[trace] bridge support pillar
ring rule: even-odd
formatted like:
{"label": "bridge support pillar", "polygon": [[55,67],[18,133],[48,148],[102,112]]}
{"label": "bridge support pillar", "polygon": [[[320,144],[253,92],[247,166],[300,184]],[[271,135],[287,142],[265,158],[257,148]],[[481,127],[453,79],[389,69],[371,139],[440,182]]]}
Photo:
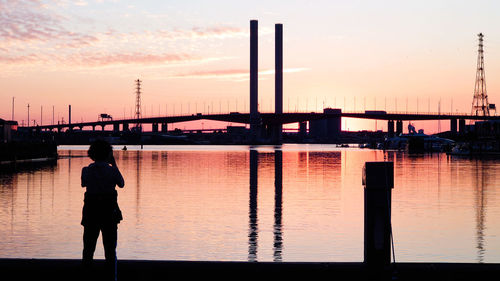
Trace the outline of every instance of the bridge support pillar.
{"label": "bridge support pillar", "polygon": [[96,125],[92,125],[92,131],[96,131],[95,130]]}
{"label": "bridge support pillar", "polygon": [[102,131],[105,131],[105,125],[103,124],[100,126],[102,127]]}
{"label": "bridge support pillar", "polygon": [[153,123],[152,126],[152,132],[158,132],[158,130],[159,124],[157,123]]}
{"label": "bridge support pillar", "polygon": [[276,144],[282,144],[282,125],[280,124],[276,124],[272,125],[272,131],[273,143]]}
{"label": "bridge support pillar", "polygon": [[162,123],[161,126],[161,131],[164,133],[168,132],[168,123]]}
{"label": "bridge support pillar", "polygon": [[271,139],[273,137],[272,134],[273,133],[272,129],[272,125],[268,124],[261,124],[261,126],[259,126],[260,129],[258,133],[259,138]]}
{"label": "bridge support pillar", "polygon": [[119,123],[115,123],[114,125],[113,123],[113,131],[115,132],[119,132]]}
{"label": "bridge support pillar", "polygon": [[402,134],[403,132],[403,121],[401,120],[397,120],[396,123],[396,135]]}
{"label": "bridge support pillar", "polygon": [[270,131],[273,145],[274,144],[282,144],[282,125],[280,124],[274,124],[270,125]]}
{"label": "bridge support pillar", "polygon": [[457,119],[451,119],[450,122],[450,131],[452,134],[456,134],[457,132]]}
{"label": "bridge support pillar", "polygon": [[389,120],[388,123],[388,129],[387,134],[388,132],[388,137],[390,138],[394,137],[394,120]]}
{"label": "bridge support pillar", "polygon": [[461,134],[465,134],[466,132],[466,124],[465,119],[459,119],[459,133]]}
{"label": "bridge support pillar", "polygon": [[307,122],[305,121],[301,122],[299,122],[299,135],[302,139],[303,138],[307,135]]}
{"label": "bridge support pillar", "polygon": [[127,132],[129,131],[129,124],[127,123],[123,123],[122,126],[122,131]]}

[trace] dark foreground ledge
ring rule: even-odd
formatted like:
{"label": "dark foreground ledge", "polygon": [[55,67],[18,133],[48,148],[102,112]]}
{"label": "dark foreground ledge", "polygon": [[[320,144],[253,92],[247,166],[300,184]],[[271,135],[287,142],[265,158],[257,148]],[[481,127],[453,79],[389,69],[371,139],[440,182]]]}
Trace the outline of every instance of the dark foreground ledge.
{"label": "dark foreground ledge", "polygon": [[[370,269],[362,263],[305,263],[283,262],[279,263],[265,262],[220,262],[174,261],[118,260],[118,280],[186,280],[202,278],[204,280],[229,280],[250,279],[261,280],[262,278],[283,279],[321,280],[325,278],[330,278],[334,280],[500,280],[500,264],[443,263],[398,263],[378,272]],[[97,261],[91,273],[84,272],[80,260],[44,259],[0,259],[0,272],[9,279],[2,280],[101,280],[104,265],[104,261]]]}

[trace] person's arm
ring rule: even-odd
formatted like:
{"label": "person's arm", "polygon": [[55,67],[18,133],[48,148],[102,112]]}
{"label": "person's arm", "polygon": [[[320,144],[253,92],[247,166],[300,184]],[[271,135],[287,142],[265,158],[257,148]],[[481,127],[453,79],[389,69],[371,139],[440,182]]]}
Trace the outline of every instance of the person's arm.
{"label": "person's arm", "polygon": [[123,176],[122,176],[120,171],[116,165],[114,167],[116,171],[116,185],[117,183],[118,187],[123,188],[124,186],[124,181]]}
{"label": "person's arm", "polygon": [[115,168],[115,176],[116,184],[119,186],[117,187],[123,188],[124,186],[124,180],[119,169],[118,168],[114,157],[112,153],[111,153],[109,161],[110,165],[114,168]]}
{"label": "person's arm", "polygon": [[82,188],[87,186],[87,167],[83,167],[82,169],[81,176],[81,184]]}

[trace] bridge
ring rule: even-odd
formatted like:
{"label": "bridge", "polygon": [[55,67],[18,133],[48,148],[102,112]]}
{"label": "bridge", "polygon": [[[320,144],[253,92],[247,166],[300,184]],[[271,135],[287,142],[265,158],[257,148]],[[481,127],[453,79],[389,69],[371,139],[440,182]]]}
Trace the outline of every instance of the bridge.
{"label": "bridge", "polygon": [[483,116],[468,114],[444,113],[414,113],[388,112],[377,110],[369,110],[362,112],[344,112],[340,109],[325,108],[322,112],[283,113],[283,24],[275,24],[275,113],[260,113],[258,106],[258,24],[257,20],[250,20],[250,113],[244,113],[235,112],[224,114],[205,114],[199,113],[187,115],[140,118],[140,84],[138,84],[137,91],[136,118],[131,119],[113,120],[109,118],[100,118],[100,120],[91,122],[71,123],[71,104],[69,108],[69,122],[65,124],[59,124],[25,127],[31,131],[51,131],[55,130],[59,132],[66,129],[71,132],[76,128],[82,130],[86,127],[91,127],[94,132],[98,126],[103,132],[106,126],[112,126],[114,132],[124,132],[131,131],[133,125],[152,124],[152,132],[159,132],[161,123],[161,132],[167,132],[168,124],[199,120],[211,120],[247,124],[251,125],[249,131],[251,138],[258,138],[263,135],[271,137],[273,143],[280,143],[282,139],[283,124],[298,123],[300,132],[305,132],[309,121],[309,133],[321,137],[334,137],[339,135],[341,131],[341,118],[356,118],[376,120],[384,120],[388,122],[388,135],[391,136],[395,133],[403,133],[403,121],[420,120],[450,120],[450,127],[452,132],[461,132],[465,130],[465,120],[500,120],[500,116]]}
{"label": "bridge", "polygon": [[[437,113],[393,113],[382,111],[348,112],[342,112],[341,109],[325,109],[323,113],[312,112],[308,113],[259,113],[262,127],[267,127],[286,124],[310,122],[311,126],[315,121],[330,120],[338,124],[338,130],[340,130],[340,118],[353,118],[388,121],[388,130],[391,131],[391,127],[394,128],[394,122],[401,127],[395,131],[402,132],[402,121],[430,120],[450,120],[451,124],[451,130],[457,132],[457,121],[464,126],[466,120],[500,120],[500,116],[479,116],[460,113],[447,113],[443,114]],[[125,132],[131,130],[131,125],[141,124],[151,124],[153,132],[161,131],[166,133],[168,124],[200,120],[207,120],[228,122],[246,124],[251,124],[251,113],[244,113],[235,112],[227,114],[202,114],[200,113],[188,115],[151,117],[136,119],[102,120],[87,122],[60,124],[36,126],[26,127],[31,130],[44,131],[58,131],[79,129],[90,128],[94,131],[98,128],[105,131],[105,127],[112,126],[114,132]]]}

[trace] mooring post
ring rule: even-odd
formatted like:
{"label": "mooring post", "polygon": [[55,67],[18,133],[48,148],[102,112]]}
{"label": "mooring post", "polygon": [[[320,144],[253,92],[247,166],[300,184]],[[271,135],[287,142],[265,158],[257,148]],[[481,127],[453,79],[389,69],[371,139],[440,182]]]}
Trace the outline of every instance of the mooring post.
{"label": "mooring post", "polygon": [[364,263],[370,267],[377,267],[382,268],[390,264],[391,258],[391,192],[394,185],[394,179],[393,162],[366,162],[363,168],[364,202]]}

